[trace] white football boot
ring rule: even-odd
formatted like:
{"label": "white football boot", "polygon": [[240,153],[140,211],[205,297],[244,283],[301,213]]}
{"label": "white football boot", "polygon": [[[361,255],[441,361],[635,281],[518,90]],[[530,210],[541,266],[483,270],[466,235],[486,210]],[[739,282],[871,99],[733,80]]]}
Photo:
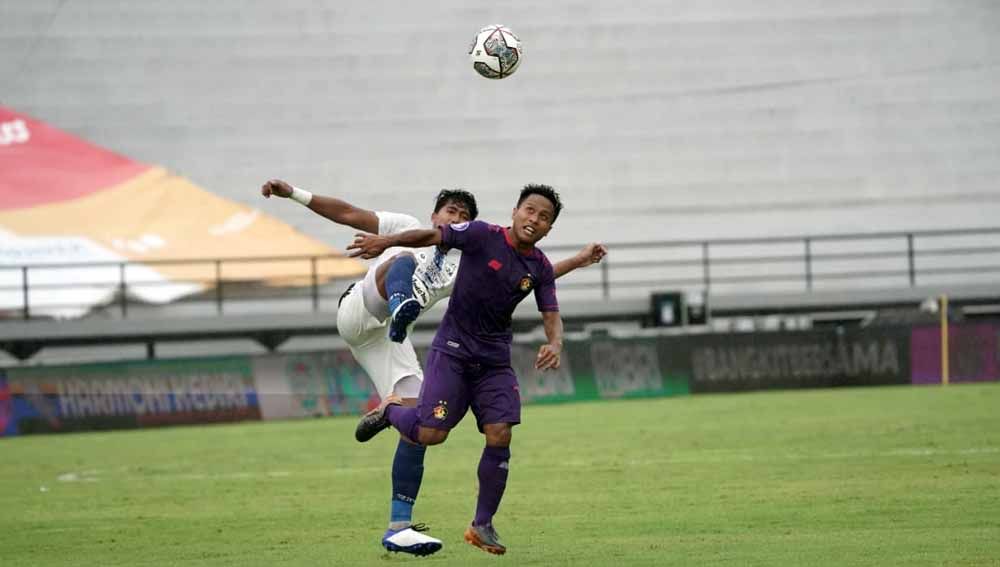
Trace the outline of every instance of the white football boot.
{"label": "white football boot", "polygon": [[386,550],[393,552],[401,552],[419,556],[430,555],[440,550],[443,544],[440,540],[421,533],[427,529],[421,524],[416,524],[400,530],[386,530],[381,543]]}

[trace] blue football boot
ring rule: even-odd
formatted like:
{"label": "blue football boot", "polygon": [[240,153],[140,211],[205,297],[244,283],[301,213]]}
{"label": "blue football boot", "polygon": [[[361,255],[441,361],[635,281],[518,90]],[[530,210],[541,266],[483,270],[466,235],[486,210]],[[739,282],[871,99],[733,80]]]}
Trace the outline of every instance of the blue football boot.
{"label": "blue football boot", "polygon": [[402,343],[407,335],[409,326],[416,320],[420,313],[422,308],[420,304],[414,297],[404,298],[394,295],[389,300],[389,307],[391,315],[389,326],[388,336],[393,342]]}

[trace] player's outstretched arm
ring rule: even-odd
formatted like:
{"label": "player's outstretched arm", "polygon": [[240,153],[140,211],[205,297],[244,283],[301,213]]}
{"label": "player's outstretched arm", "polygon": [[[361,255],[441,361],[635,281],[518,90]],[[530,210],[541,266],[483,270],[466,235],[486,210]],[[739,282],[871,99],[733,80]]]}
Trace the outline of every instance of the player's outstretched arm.
{"label": "player's outstretched arm", "polygon": [[370,259],[377,257],[388,248],[402,246],[400,247],[420,248],[440,244],[442,240],[442,235],[440,229],[415,229],[389,235],[363,234],[356,234],[354,242],[346,248],[350,251],[349,256]]}
{"label": "player's outstretched arm", "polygon": [[535,364],[535,368],[541,370],[558,369],[560,365],[561,353],[563,342],[563,325],[561,317],[558,311],[542,311],[543,320],[543,324],[548,343],[541,346]]}
{"label": "player's outstretched arm", "polygon": [[261,189],[262,194],[266,199],[273,195],[284,198],[291,198],[305,205],[318,214],[334,222],[368,232],[377,233],[379,229],[379,219],[373,211],[360,208],[340,199],[318,195],[296,188],[282,180],[274,179],[266,182]]}
{"label": "player's outstretched arm", "polygon": [[571,257],[560,261],[553,266],[555,278],[558,278],[576,269],[586,267],[599,262],[606,256],[608,251],[606,246],[600,243],[590,243],[582,248],[578,253]]}

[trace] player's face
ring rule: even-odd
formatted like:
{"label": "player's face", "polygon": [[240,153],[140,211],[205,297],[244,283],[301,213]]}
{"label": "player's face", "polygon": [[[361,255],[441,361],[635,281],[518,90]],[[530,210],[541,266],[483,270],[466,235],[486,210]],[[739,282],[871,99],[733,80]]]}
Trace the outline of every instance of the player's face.
{"label": "player's face", "polygon": [[540,195],[532,194],[527,197],[518,207],[514,209],[512,214],[513,228],[512,238],[520,244],[533,245],[547,235],[551,229],[554,215],[554,206],[550,200]]}
{"label": "player's face", "polygon": [[454,201],[449,201],[437,211],[431,215],[432,225],[436,228],[448,224],[454,224],[471,221],[471,216],[468,209],[464,204]]}

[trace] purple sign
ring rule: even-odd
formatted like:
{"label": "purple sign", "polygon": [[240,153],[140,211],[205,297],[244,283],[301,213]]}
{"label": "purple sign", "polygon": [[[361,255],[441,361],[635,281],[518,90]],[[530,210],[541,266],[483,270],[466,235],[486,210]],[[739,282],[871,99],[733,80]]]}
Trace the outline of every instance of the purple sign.
{"label": "purple sign", "polygon": [[[988,324],[975,324],[959,325],[951,324],[949,328],[949,382],[978,382],[998,380],[997,349],[998,336],[996,327]],[[941,353],[941,330],[939,326],[915,327],[911,334],[911,378],[913,384],[937,384],[942,382]]]}
{"label": "purple sign", "polygon": [[12,432],[8,433],[8,426],[14,424],[13,419],[13,414],[10,390],[7,384],[5,373],[0,369],[0,436],[3,436],[14,433]]}

